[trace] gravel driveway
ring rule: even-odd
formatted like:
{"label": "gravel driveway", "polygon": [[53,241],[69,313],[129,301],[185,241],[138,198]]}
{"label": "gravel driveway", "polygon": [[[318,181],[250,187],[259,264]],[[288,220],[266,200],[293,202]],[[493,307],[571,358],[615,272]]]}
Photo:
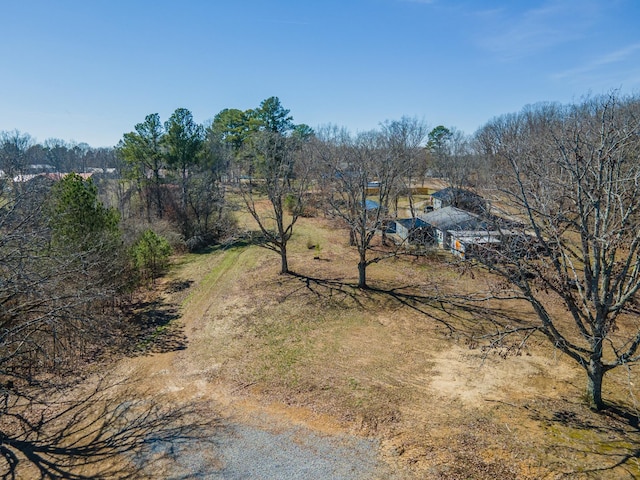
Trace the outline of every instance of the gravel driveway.
{"label": "gravel driveway", "polygon": [[375,441],[349,435],[323,435],[301,426],[280,427],[267,423],[267,429],[227,421],[218,426],[206,441],[201,440],[173,442],[150,441],[148,451],[135,459],[139,466],[150,465],[156,477],[160,461],[162,478],[174,480],[208,479],[243,480],[247,479],[264,480],[284,479],[289,480],[365,480],[398,478],[378,458],[379,444]]}

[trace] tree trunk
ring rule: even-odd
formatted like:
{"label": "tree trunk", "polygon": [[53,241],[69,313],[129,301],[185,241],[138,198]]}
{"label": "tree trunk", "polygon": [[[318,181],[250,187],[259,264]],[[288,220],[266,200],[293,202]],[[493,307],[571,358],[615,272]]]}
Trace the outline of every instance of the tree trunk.
{"label": "tree trunk", "polygon": [[284,244],[280,246],[281,263],[281,274],[288,274],[289,272],[287,254],[286,248],[286,244]]}
{"label": "tree trunk", "polygon": [[586,392],[587,400],[591,409],[595,411],[600,411],[606,406],[602,400],[602,383],[605,372],[602,363],[599,359],[594,359],[592,358],[587,368],[587,388]]}
{"label": "tree trunk", "polygon": [[182,167],[181,205],[182,227],[182,234],[186,241],[188,239],[193,235],[192,223],[188,213],[188,195],[189,191],[188,182],[188,170],[186,165]]}
{"label": "tree trunk", "polygon": [[367,288],[366,277],[366,269],[367,265],[366,262],[360,261],[358,264],[359,279],[358,283],[358,287],[363,289]]}
{"label": "tree trunk", "polygon": [[388,238],[386,230],[387,230],[387,225],[383,222],[381,226],[381,237],[382,245],[384,246],[388,246]]}
{"label": "tree trunk", "polygon": [[160,179],[160,174],[158,170],[154,170],[154,181],[155,185],[154,186],[156,201],[156,213],[158,218],[162,220],[164,211],[162,203],[162,191],[160,187],[161,180]]}

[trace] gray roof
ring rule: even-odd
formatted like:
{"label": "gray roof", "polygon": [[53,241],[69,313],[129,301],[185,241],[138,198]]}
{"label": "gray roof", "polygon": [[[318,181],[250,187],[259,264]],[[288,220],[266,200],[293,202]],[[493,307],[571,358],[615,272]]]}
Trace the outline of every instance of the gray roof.
{"label": "gray roof", "polygon": [[455,238],[466,244],[477,244],[496,243],[500,243],[504,233],[496,230],[488,231],[490,230],[457,230],[455,231],[450,231],[451,235]]}
{"label": "gray roof", "polygon": [[486,228],[485,223],[478,216],[466,211],[450,206],[439,209],[423,214],[419,215],[420,219],[433,227],[443,231],[452,230],[476,230]]}
{"label": "gray roof", "polygon": [[422,219],[418,218],[407,218],[405,219],[395,219],[396,223],[401,225],[408,229],[417,228],[421,227],[426,226],[426,224]]}

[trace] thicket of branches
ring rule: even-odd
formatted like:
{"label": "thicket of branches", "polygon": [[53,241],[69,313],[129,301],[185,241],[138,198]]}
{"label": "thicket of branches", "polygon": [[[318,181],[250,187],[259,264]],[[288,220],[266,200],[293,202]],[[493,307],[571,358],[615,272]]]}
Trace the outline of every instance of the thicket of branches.
{"label": "thicket of branches", "polygon": [[0,208],[0,372],[5,384],[31,383],[45,373],[60,373],[73,369],[75,360],[91,355],[95,349],[105,345],[115,329],[119,315],[120,299],[128,290],[127,259],[121,245],[116,212],[101,206],[94,185],[72,175],[55,185],[48,181],[36,182],[23,189],[3,192],[4,203]]}
{"label": "thicket of branches", "polygon": [[[41,457],[45,464],[39,466],[43,478],[59,478],[64,469],[44,452],[36,453],[27,438],[39,439],[54,432],[33,432],[33,412],[56,408],[46,401],[59,387],[75,382],[86,363],[99,359],[102,350],[108,347],[119,334],[122,316],[121,301],[128,288],[127,262],[121,245],[116,213],[99,203],[94,185],[75,175],[71,175],[56,185],[44,178],[24,184],[5,184],[0,207],[0,435],[2,439],[0,471],[5,478],[13,478],[24,460],[31,462]],[[40,447],[53,451],[58,446],[45,444]]]}
{"label": "thicket of branches", "polygon": [[[584,368],[587,379],[586,395],[591,408],[599,410],[606,406],[602,398],[602,383],[606,372],[618,367],[625,367],[639,360],[640,328],[636,298],[640,280],[640,99],[613,94],[570,105],[544,104],[526,108],[520,113],[502,116],[491,121],[477,133],[480,150],[496,167],[495,199],[498,205],[520,223],[520,229],[511,224],[507,245],[478,255],[479,261],[506,280],[512,295],[530,303],[539,321],[534,328],[544,334],[553,345]],[[567,309],[568,319],[553,307],[557,300]]]}

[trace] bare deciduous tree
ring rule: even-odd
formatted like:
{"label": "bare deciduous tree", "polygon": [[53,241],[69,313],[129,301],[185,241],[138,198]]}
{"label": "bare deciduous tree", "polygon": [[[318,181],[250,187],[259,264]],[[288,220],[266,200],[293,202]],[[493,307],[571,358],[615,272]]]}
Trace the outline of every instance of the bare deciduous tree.
{"label": "bare deciduous tree", "polygon": [[[245,165],[243,171],[254,173],[248,180],[240,182],[240,191],[249,212],[255,220],[264,237],[264,246],[280,255],[281,261],[280,273],[285,274],[289,272],[287,245],[293,233],[294,226],[304,210],[304,203],[311,179],[309,162],[301,155],[301,140],[293,136],[286,136],[279,133],[266,130],[255,133],[252,138],[249,154],[241,158]],[[261,206],[260,201],[266,197],[269,203],[268,207]]]}
{"label": "bare deciduous tree", "polygon": [[[304,210],[311,177],[310,163],[303,153],[303,148],[313,135],[313,130],[305,125],[295,125],[288,109],[284,108],[277,97],[271,97],[262,101],[258,109],[247,111],[241,114],[224,111],[216,118],[231,128],[224,128],[219,133],[226,131],[234,157],[235,164],[245,178],[239,182],[240,191],[249,212],[256,222],[264,238],[263,246],[279,254],[281,258],[281,274],[289,273],[287,245],[293,233],[293,227]],[[261,200],[266,198],[269,203],[268,207],[261,206]]]}
{"label": "bare deciduous tree", "polygon": [[358,249],[358,287],[367,289],[367,267],[392,255],[383,249],[371,256],[374,237],[378,231],[384,229],[389,216],[386,206],[397,186],[397,181],[405,172],[405,163],[394,162],[389,158],[383,136],[377,131],[360,133],[354,139],[344,130],[330,127],[319,133],[321,138],[315,143],[314,162],[321,172],[319,179],[325,201],[330,215],[340,219],[349,230],[350,244]]}
{"label": "bare deciduous tree", "polygon": [[426,151],[423,144],[427,136],[428,130],[426,123],[415,118],[403,117],[399,120],[382,122],[381,131],[384,147],[387,151],[387,158],[391,165],[387,169],[389,177],[393,177],[394,185],[391,194],[390,202],[395,204],[393,209],[397,212],[398,199],[400,195],[407,195],[412,218],[416,217],[415,207],[413,199],[413,184],[416,179],[424,178],[424,168],[426,157]]}
{"label": "bare deciduous tree", "polygon": [[16,130],[9,132],[0,132],[0,169],[3,173],[3,176],[9,179],[26,172],[28,164],[27,154],[29,149],[33,144],[33,140],[28,134],[24,134]]}
{"label": "bare deciduous tree", "polygon": [[[433,162],[433,166],[437,174],[445,179],[454,192],[475,187],[480,168],[478,157],[473,150],[471,139],[461,131],[454,128],[450,129],[440,126],[433,129],[429,134],[428,149]],[[453,204],[456,204],[455,198]]]}
{"label": "bare deciduous tree", "polygon": [[[615,93],[607,96],[588,99],[576,105],[541,105],[526,109],[521,113],[497,118],[484,127],[480,132],[486,152],[504,167],[503,175],[498,175],[498,198],[508,210],[524,224],[529,241],[493,253],[487,266],[507,279],[519,297],[529,302],[538,318],[537,328],[559,349],[584,368],[587,378],[586,395],[591,408],[598,410],[605,406],[602,397],[602,382],[607,371],[639,361],[640,329],[635,298],[640,286],[640,102],[637,97],[621,98]],[[568,318],[552,308],[558,300],[569,312]]]}

